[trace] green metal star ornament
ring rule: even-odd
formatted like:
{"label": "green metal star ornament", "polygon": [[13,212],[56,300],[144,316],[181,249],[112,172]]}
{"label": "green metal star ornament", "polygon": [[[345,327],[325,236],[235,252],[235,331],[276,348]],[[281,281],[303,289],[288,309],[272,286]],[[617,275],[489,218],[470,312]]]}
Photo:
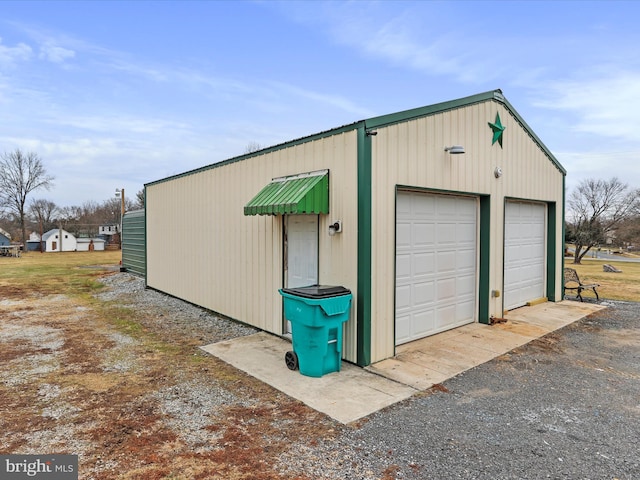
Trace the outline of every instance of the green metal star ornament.
{"label": "green metal star ornament", "polygon": [[506,127],[502,125],[500,120],[499,113],[496,113],[496,118],[495,123],[488,122],[488,124],[492,130],[493,134],[492,145],[498,142],[501,148],[503,147],[502,141],[503,137],[503,133]]}

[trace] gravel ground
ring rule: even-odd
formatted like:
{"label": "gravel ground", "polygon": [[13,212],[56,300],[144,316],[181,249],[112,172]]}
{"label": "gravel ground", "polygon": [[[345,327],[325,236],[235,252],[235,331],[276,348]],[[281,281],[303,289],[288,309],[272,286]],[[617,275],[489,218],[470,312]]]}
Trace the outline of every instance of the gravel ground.
{"label": "gravel ground", "polygon": [[[320,447],[328,452],[355,446],[356,462],[368,466],[370,471],[387,471],[391,478],[414,479],[639,479],[640,411],[640,304],[612,302],[610,308],[445,382],[441,389],[416,397],[371,416],[361,427],[345,433],[338,441]],[[304,455],[318,455],[317,449],[309,449]]]}
{"label": "gravel ground", "polygon": [[[298,442],[292,434],[289,449],[273,459],[277,470],[290,477],[320,479],[623,479],[640,479],[640,421],[640,303],[608,302],[609,308],[460,375],[431,390],[388,408],[352,425],[332,425],[333,435],[310,442]],[[156,312],[165,329],[175,334],[191,335],[205,344],[252,333],[254,329],[219,317],[187,303],[144,288],[143,280],[127,274],[117,274],[105,278],[109,291],[98,295],[102,300],[115,300]],[[200,432],[197,418],[185,419],[186,404],[211,408],[217,404],[239,402],[251,405],[252,401],[211,385],[184,384],[164,391],[164,413],[175,418],[192,435],[185,440],[199,449],[206,441],[193,432]],[[53,390],[42,395],[57,395]]]}
{"label": "gravel ground", "polygon": [[212,343],[255,333],[258,331],[249,326],[223,318],[194,305],[151,289],[145,289],[144,279],[133,275],[123,273],[107,276],[100,279],[109,288],[96,296],[100,299],[105,301],[116,300],[124,306],[131,306],[138,310],[143,310],[152,314],[157,321],[162,322],[164,328],[183,333],[187,331],[200,336],[205,344]]}

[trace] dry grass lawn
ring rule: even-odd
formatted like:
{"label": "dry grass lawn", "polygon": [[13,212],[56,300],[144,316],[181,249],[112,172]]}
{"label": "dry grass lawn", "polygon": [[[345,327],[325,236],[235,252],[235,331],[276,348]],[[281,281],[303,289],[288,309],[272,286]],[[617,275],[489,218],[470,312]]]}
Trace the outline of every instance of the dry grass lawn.
{"label": "dry grass lawn", "polygon": [[[580,265],[572,264],[573,258],[565,258],[565,267],[575,268],[583,284],[597,283],[601,285],[597,289],[600,299],[604,299],[630,301],[640,302],[640,262],[628,262],[612,260],[590,259],[585,257]],[[613,266],[622,271],[621,273],[612,273],[603,271],[603,264],[608,264]],[[587,290],[582,293],[584,298],[594,297],[592,290]]]}

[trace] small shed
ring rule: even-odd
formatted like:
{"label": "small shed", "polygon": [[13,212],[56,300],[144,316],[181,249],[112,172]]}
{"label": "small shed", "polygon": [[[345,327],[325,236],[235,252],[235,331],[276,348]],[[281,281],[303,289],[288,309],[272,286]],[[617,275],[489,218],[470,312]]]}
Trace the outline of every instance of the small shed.
{"label": "small shed", "polygon": [[77,241],[75,236],[63,229],[53,229],[43,234],[42,239],[45,252],[60,252],[77,251]]}
{"label": "small shed", "polygon": [[77,239],[77,251],[104,251],[106,242],[103,238],[86,238],[82,237]]}
{"label": "small shed", "polygon": [[122,267],[127,271],[137,275],[144,276],[146,272],[146,256],[145,247],[146,243],[145,220],[145,209],[139,209],[126,212],[123,217],[122,224],[122,233],[123,237],[122,248]]}
{"label": "small shed", "polygon": [[11,235],[7,232],[1,228],[0,229],[0,246],[9,246],[11,243]]}
{"label": "small shed", "polygon": [[[499,90],[360,121],[146,184],[146,285],[278,335],[288,334],[279,288],[317,284],[346,286],[354,296],[349,322],[344,323],[343,358],[363,366],[395,355],[397,346],[473,322],[489,323],[492,316],[502,317],[504,312],[533,302],[562,300],[564,190],[566,171]],[[191,245],[185,239],[206,238],[207,244]]]}

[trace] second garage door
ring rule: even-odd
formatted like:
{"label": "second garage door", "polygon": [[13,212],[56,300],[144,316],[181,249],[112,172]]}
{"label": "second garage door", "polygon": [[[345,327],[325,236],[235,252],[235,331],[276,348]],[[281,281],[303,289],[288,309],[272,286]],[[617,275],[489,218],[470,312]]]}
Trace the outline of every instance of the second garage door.
{"label": "second garage door", "polygon": [[399,192],[397,198],[396,223],[396,345],[414,340],[475,321],[476,305],[477,225],[477,198],[471,197],[413,192]]}
{"label": "second garage door", "polygon": [[545,267],[546,205],[539,203],[508,201],[505,206],[505,237],[504,270],[504,308],[508,310],[522,306],[528,302],[544,297]]}

